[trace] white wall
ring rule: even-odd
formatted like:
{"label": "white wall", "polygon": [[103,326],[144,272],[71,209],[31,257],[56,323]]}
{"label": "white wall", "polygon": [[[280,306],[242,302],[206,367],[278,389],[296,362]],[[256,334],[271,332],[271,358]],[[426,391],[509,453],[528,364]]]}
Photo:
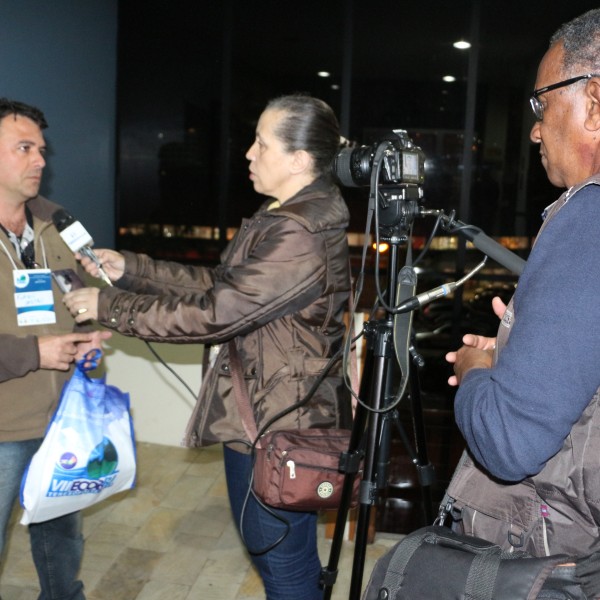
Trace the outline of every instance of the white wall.
{"label": "white wall", "polygon": [[105,343],[105,366],[107,377],[107,382],[130,394],[131,405],[136,437],[137,441],[176,446],[180,445],[188,419],[195,404],[195,396],[200,388],[203,346],[195,344],[166,344],[152,343],[152,346],[163,360],[183,379],[193,392],[188,391],[183,384],[154,357],[143,341],[113,333],[113,337]]}

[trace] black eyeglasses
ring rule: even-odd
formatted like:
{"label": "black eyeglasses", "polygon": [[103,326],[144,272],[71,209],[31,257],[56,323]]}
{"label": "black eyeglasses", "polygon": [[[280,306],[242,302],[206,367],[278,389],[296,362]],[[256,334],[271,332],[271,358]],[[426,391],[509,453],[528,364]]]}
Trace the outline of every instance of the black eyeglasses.
{"label": "black eyeglasses", "polygon": [[538,97],[543,94],[552,90],[571,85],[582,80],[600,76],[600,75],[591,73],[585,75],[577,76],[557,83],[534,90],[530,98],[530,104],[537,121],[543,121],[543,106]]}

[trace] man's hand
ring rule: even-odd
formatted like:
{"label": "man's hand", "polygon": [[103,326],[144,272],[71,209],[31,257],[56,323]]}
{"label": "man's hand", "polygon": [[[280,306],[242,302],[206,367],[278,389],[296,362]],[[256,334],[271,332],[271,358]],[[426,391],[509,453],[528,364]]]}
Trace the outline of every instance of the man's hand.
{"label": "man's hand", "polygon": [[[91,331],[91,340],[88,342],[81,342],[77,344],[77,350],[75,358],[76,362],[82,360],[89,351],[96,349],[102,349],[102,342],[108,339],[112,336],[112,332],[108,331]],[[83,367],[88,368],[92,367],[92,362],[85,362]],[[96,366],[100,363],[100,358],[96,362]]]}
{"label": "man's hand", "polygon": [[38,337],[38,343],[40,358],[40,369],[52,369],[66,371],[77,358],[78,350],[79,345],[93,342],[93,332],[78,332],[60,335],[50,335]]}
{"label": "man's hand", "polygon": [[[496,338],[492,338],[473,334],[466,334],[463,338],[463,345],[458,351],[447,353],[445,358],[449,363],[454,364],[454,370],[455,374],[448,379],[448,384],[452,386],[458,386],[467,371],[473,368],[487,368],[491,367]],[[492,298],[492,307],[494,312],[499,319],[502,318],[506,309],[506,304],[498,297]]]}
{"label": "man's hand", "polygon": [[[465,344],[457,352],[451,352],[446,355],[446,360],[450,363],[454,363],[454,371],[455,375],[451,376],[448,380],[449,385],[454,386],[459,385],[463,377],[470,369],[477,368],[490,368],[492,363],[494,345],[488,349],[481,349],[473,346],[469,346]],[[483,340],[493,341],[493,338],[484,338],[481,336],[471,336]],[[466,338],[471,334],[468,334],[464,337]]]}

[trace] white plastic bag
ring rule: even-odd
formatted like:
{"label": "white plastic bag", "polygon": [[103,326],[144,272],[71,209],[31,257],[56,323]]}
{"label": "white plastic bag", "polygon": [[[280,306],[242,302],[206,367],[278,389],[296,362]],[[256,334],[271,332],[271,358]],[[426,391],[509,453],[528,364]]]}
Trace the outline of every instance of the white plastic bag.
{"label": "white plastic bag", "polygon": [[25,511],[20,523],[25,524],[49,520],[90,506],[120,491],[132,488],[135,484],[136,462],[133,427],[129,411],[129,395],[112,386],[106,384],[105,378],[90,379],[81,361],[77,365],[72,377],[64,386],[59,404],[47,431],[42,445],[33,457],[23,477],[21,485],[21,503]]}

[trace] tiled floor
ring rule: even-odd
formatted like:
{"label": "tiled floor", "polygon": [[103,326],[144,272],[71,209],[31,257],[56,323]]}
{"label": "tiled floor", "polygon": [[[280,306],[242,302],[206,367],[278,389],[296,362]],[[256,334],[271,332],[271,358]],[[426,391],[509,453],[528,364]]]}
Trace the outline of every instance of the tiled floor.
{"label": "tiled floor", "polygon": [[[222,465],[220,445],[198,451],[143,443],[138,445],[138,484],[136,489],[109,499],[85,512],[84,529],[86,543],[82,574],[88,600],[265,600],[261,582],[251,566],[230,517]],[[37,580],[29,552],[29,541],[26,528],[15,522],[0,580],[1,600],[36,600],[38,596]],[[355,544],[345,540],[339,563],[340,574],[332,592],[332,600],[347,599]],[[368,545],[364,573],[364,586],[376,559],[400,537],[378,533],[373,544]],[[319,524],[319,548],[322,562],[327,565],[331,543],[326,537],[324,524]]]}

